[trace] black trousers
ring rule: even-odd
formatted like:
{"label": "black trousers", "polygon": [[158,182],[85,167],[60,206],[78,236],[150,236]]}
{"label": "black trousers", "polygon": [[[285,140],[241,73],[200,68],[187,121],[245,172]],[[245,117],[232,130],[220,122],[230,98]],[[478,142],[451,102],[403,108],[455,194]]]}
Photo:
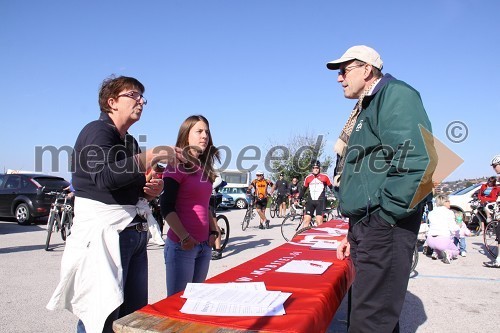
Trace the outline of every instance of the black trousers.
{"label": "black trousers", "polygon": [[348,332],[352,333],[365,332],[374,332],[381,333],[399,332],[399,317],[403,306],[409,278],[412,256],[416,242],[422,214],[419,208],[417,212],[399,221],[393,226],[379,216],[378,212],[373,213],[370,218],[350,226],[348,236],[351,252],[351,258],[354,264],[356,273],[352,288],[351,301],[350,324]]}

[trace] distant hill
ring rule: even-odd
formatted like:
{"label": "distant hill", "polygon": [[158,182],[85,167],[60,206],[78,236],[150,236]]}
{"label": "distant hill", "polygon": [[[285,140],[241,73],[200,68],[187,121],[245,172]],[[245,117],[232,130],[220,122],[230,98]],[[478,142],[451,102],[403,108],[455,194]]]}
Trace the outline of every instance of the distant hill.
{"label": "distant hill", "polygon": [[440,183],[435,189],[436,194],[437,193],[441,193],[448,194],[455,191],[460,189],[465,188],[474,184],[485,182],[489,176],[488,177],[484,177],[471,179],[466,179],[454,181],[449,181]]}

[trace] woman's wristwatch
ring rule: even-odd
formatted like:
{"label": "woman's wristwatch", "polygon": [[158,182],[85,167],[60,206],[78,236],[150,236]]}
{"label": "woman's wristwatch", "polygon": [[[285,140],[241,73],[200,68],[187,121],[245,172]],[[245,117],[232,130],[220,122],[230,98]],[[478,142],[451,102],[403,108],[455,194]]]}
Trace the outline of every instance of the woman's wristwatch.
{"label": "woman's wristwatch", "polygon": [[209,233],[209,236],[214,235],[217,237],[215,238],[219,237],[219,232],[215,230],[211,230]]}

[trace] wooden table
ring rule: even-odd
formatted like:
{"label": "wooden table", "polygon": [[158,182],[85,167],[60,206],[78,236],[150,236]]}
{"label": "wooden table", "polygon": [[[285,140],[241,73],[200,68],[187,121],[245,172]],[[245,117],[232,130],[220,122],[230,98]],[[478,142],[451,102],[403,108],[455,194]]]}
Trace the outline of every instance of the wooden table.
{"label": "wooden table", "polygon": [[[210,283],[237,282],[257,282],[264,281],[268,290],[276,290],[293,293],[284,304],[286,314],[282,316],[250,317],[235,317],[207,316],[183,314],[179,311],[185,301],[180,296],[182,292],[145,307],[114,322],[113,329],[120,333],[152,333],[189,332],[196,333],[205,332],[209,333],[264,332],[294,332],[298,333],[325,332],[352,283],[354,276],[354,269],[351,260],[340,261],[336,259],[336,252],[331,250],[313,250],[298,243],[306,234],[295,238],[292,243],[286,243],[274,249],[214,277],[205,282]],[[292,259],[329,261],[333,263],[323,275],[307,275],[275,272],[276,269]],[[321,226],[347,228],[347,224],[340,221],[330,221]],[[326,235],[319,235],[321,231],[311,229],[308,237],[325,238],[333,238]]]}

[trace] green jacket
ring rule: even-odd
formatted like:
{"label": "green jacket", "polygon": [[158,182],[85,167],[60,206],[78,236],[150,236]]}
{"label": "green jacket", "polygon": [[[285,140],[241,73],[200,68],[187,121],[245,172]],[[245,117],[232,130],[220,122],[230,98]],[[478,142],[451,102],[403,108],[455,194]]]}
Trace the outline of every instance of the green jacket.
{"label": "green jacket", "polygon": [[[349,140],[339,190],[339,204],[341,213],[350,218],[353,224],[377,210],[386,221],[392,224],[421,208],[418,202],[425,198],[431,188],[431,179],[437,160],[432,138],[426,149],[421,128],[425,128],[430,134],[431,125],[418,92],[409,85],[386,74],[377,85],[372,94],[364,98],[363,106]],[[425,187],[425,193],[416,195],[418,186]]]}

